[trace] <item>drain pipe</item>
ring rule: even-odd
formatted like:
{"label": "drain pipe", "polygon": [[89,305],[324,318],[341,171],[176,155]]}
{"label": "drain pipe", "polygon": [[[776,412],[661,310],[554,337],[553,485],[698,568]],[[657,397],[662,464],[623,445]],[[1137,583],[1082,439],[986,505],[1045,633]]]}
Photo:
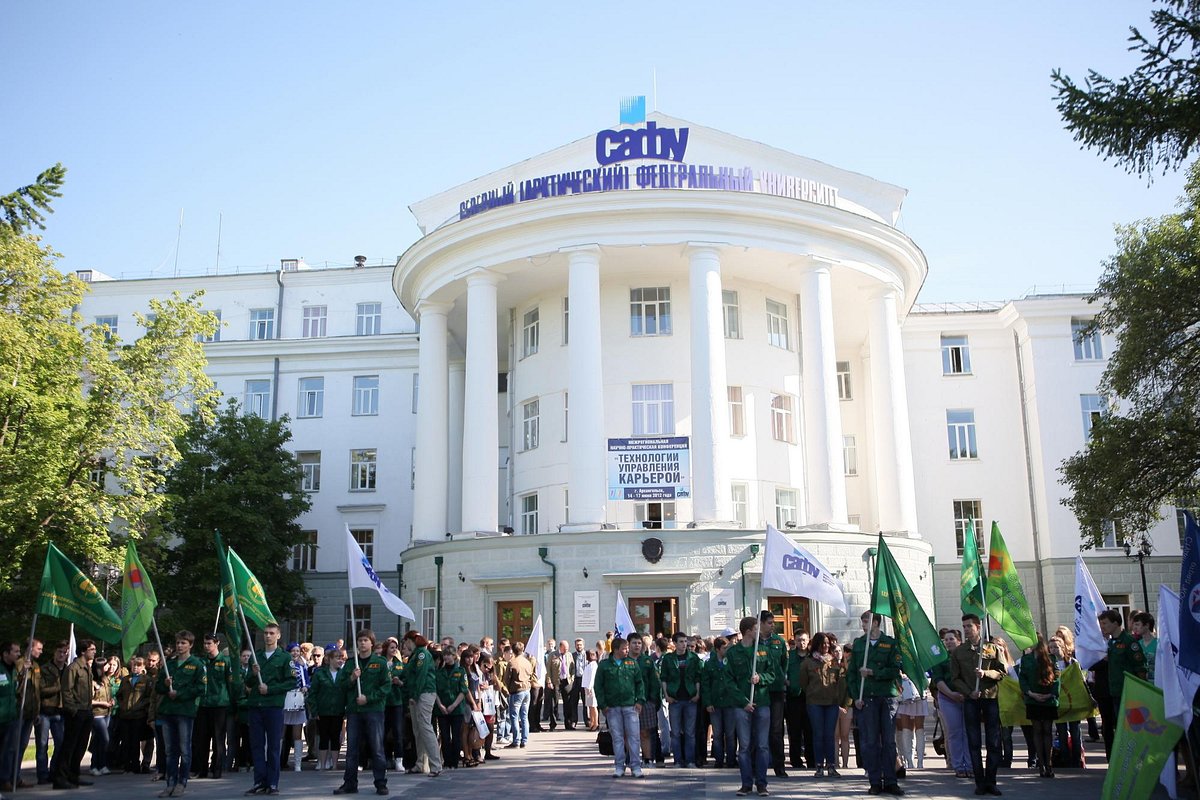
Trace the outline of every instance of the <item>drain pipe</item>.
{"label": "drain pipe", "polygon": [[547,560],[548,551],[548,547],[538,547],[538,554],[542,562],[550,566],[552,570],[552,630],[555,637],[558,638],[557,619],[557,579],[556,575],[557,571],[555,564]]}
{"label": "drain pipe", "polygon": [[435,633],[436,639],[440,641],[440,627],[442,623],[441,611],[442,603],[442,568],[444,560],[443,556],[438,555],[434,557],[434,562],[436,569],[436,605],[435,612],[436,616]]}
{"label": "drain pipe", "polygon": [[742,561],[740,568],[740,575],[742,594],[742,617],[748,616],[747,610],[746,597],[746,581],[745,564],[756,557],[759,551],[759,544],[749,544],[749,549],[750,555]]}
{"label": "drain pipe", "polygon": [[[404,586],[403,575],[404,562],[397,562],[396,566],[397,576],[397,589],[396,594],[397,598],[402,598]],[[405,632],[402,628],[404,624],[401,617],[397,617],[397,637],[402,638]]]}

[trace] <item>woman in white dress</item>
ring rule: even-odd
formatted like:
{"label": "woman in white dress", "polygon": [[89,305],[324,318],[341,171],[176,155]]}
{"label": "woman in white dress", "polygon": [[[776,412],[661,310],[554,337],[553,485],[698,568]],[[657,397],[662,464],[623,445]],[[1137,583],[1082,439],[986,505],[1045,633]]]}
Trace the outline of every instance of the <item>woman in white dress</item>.
{"label": "woman in white dress", "polygon": [[583,672],[581,685],[584,693],[584,704],[588,718],[587,728],[590,732],[599,730],[597,703],[594,688],[595,678],[598,665],[597,652],[589,649],[586,654],[587,662]]}

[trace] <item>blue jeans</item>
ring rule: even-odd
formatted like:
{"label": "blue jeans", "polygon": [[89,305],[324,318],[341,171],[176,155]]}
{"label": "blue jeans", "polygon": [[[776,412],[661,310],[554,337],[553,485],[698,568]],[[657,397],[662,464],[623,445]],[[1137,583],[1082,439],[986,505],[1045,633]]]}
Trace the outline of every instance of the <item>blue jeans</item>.
{"label": "blue jeans", "polygon": [[717,768],[733,764],[737,755],[736,721],[737,709],[732,707],[719,708],[714,707],[709,716],[712,727],[712,755]]}
{"label": "blue jeans", "polygon": [[19,763],[16,759],[18,740],[22,722],[19,717],[6,723],[0,724],[0,756],[3,760],[3,764],[0,764],[0,781],[16,785],[16,774],[15,770],[19,770]]}
{"label": "blue jeans", "polygon": [[860,741],[863,752],[863,765],[866,770],[870,784],[876,786],[896,784],[896,750],[894,722],[899,701],[894,697],[868,697],[864,698],[862,709],[855,708],[855,718],[860,734]]}
{"label": "blue jeans", "polygon": [[964,723],[964,704],[953,700],[942,694],[939,698],[939,708],[945,727],[945,737],[947,752],[948,765],[957,772],[972,772],[971,756],[968,748]]}
{"label": "blue jeans", "polygon": [[383,753],[384,711],[366,711],[346,713],[347,751],[343,783],[350,787],[358,787],[358,767],[363,739],[370,754],[374,785],[379,788],[387,788],[386,764]]}
{"label": "blue jeans", "polygon": [[628,762],[635,774],[640,773],[642,766],[640,740],[640,725],[638,713],[635,706],[611,707],[606,710],[606,720],[612,737],[614,756],[614,773],[624,775],[626,760],[626,751],[628,751]]}
{"label": "blue jeans", "polygon": [[[967,742],[975,776],[976,786],[982,788],[996,785],[996,779],[1001,753],[1001,730],[998,700],[981,698],[976,700],[967,698],[963,704]],[[986,740],[986,772],[981,749],[981,722],[984,726]]]}
{"label": "blue jeans", "polygon": [[837,764],[836,749],[836,728],[839,718],[839,707],[835,705],[816,705],[810,703],[806,706],[811,729],[813,744],[813,754],[816,762],[813,766],[831,768],[835,768]]}
{"label": "blue jeans", "polygon": [[668,704],[672,748],[674,763],[679,766],[692,766],[695,762],[695,741],[697,706],[691,699],[686,700],[675,700]]}
{"label": "blue jeans", "polygon": [[392,731],[393,742],[391,759],[403,758],[406,709],[405,704],[385,706],[385,735],[388,730]]}
{"label": "blue jeans", "polygon": [[[62,714],[47,715],[43,714],[38,716],[36,724],[36,754],[37,774],[39,780],[49,780],[56,768],[65,734],[65,725]],[[50,741],[54,743],[54,752],[52,757],[48,755]]]}
{"label": "blue jeans", "polygon": [[173,787],[178,784],[187,785],[191,764],[192,737],[194,718],[180,715],[163,715],[157,718],[161,723],[165,751],[166,771],[166,787]]}
{"label": "blue jeans", "polygon": [[528,718],[530,698],[530,692],[526,690],[510,694],[509,718],[512,731],[513,742],[519,744],[525,744],[528,739],[529,725]]}
{"label": "blue jeans", "polygon": [[281,707],[250,707],[248,711],[248,724],[250,735],[250,746],[254,770],[254,786],[265,786],[269,788],[278,788],[280,768],[280,753],[283,730],[283,711]]}
{"label": "blue jeans", "polygon": [[769,749],[770,721],[770,703],[756,705],[753,712],[740,708],[735,709],[736,729],[738,748],[738,762],[742,786],[767,787],[767,768],[770,760]]}
{"label": "blue jeans", "polygon": [[108,767],[108,750],[110,742],[110,734],[109,727],[110,719],[107,715],[102,717],[93,717],[93,723],[90,750],[92,755],[91,764],[92,769],[100,770]]}

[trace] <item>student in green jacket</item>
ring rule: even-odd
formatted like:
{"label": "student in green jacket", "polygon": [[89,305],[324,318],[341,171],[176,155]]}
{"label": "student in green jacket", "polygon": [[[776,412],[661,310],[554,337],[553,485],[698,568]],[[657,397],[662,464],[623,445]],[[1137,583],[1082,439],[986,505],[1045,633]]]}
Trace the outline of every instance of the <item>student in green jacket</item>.
{"label": "student in green jacket", "polygon": [[21,716],[18,712],[18,677],[21,647],[17,641],[4,642],[0,652],[0,756],[4,762],[0,767],[0,781],[14,786],[17,782],[14,771],[16,746],[16,742],[21,726]]}
{"label": "student in green jacket", "polygon": [[244,678],[247,693],[244,702],[246,708],[252,758],[254,766],[254,783],[249,793],[260,794],[278,794],[280,755],[283,732],[283,707],[287,692],[295,687],[295,677],[290,666],[291,660],[288,654],[279,644],[281,634],[278,624],[269,624],[262,629],[265,648],[254,654]]}
{"label": "student in green jacket", "polygon": [[461,736],[462,715],[466,712],[468,687],[466,673],[460,664],[456,651],[452,648],[443,649],[441,657],[441,665],[436,674],[437,695],[436,716],[441,739],[443,765],[453,769],[459,767],[459,754],[462,747]]}
{"label": "student in green jacket", "polygon": [[896,768],[895,716],[897,711],[901,665],[900,650],[895,640],[881,632],[882,616],[867,611],[860,618],[864,634],[853,642],[850,662],[847,668],[847,687],[855,706],[855,720],[859,730],[864,764],[873,794],[886,793],[899,796],[904,793],[897,783]]}
{"label": "student in green jacket", "polygon": [[609,657],[601,661],[596,674],[594,687],[598,708],[605,715],[613,743],[614,759],[614,778],[624,777],[627,754],[634,778],[643,778],[639,716],[646,701],[646,692],[642,669],[636,659],[630,657],[629,641],[616,636],[612,641],[612,650]]}
{"label": "student in green jacket", "polygon": [[436,663],[428,646],[430,642],[413,629],[405,634],[402,644],[402,653],[406,656],[405,677],[405,692],[409,702],[409,713],[416,741],[418,766],[423,766],[423,762],[428,762],[428,774],[435,778],[443,768],[441,754],[432,720],[435,706],[437,702]]}
{"label": "student in green jacket", "polygon": [[713,650],[702,671],[701,680],[701,702],[707,709],[712,727],[712,754],[716,768],[731,768],[737,765],[736,708],[732,700],[733,692],[731,673],[727,656],[730,642],[723,637],[717,637],[713,643]]}
{"label": "student in green jacket", "polygon": [[190,631],[182,630],[176,634],[175,656],[158,673],[156,690],[159,696],[157,719],[161,721],[166,757],[166,784],[159,797],[181,796],[186,789],[191,767],[192,739],[193,727],[200,701],[207,689],[207,675],[204,662],[190,653],[196,639]]}
{"label": "student in green jacket", "polygon": [[1040,778],[1054,778],[1050,756],[1053,743],[1053,728],[1058,712],[1060,682],[1054,659],[1050,656],[1044,637],[1039,632],[1037,643],[1032,651],[1023,655],[1018,666],[1018,677],[1020,689],[1025,703],[1026,715],[1032,723],[1034,744],[1037,754]]}
{"label": "student in green jacket", "polygon": [[700,684],[701,663],[697,654],[688,648],[688,635],[680,630],[673,635],[674,651],[663,656],[660,666],[660,671],[663,694],[668,704],[673,757],[676,767],[696,768],[696,715],[701,693]]}
{"label": "student in green jacket", "polygon": [[321,771],[334,769],[341,746],[341,736],[346,706],[344,686],[338,684],[338,677],[344,668],[345,654],[334,642],[325,648],[323,662],[313,673],[307,700],[310,720],[315,720],[318,732],[317,752],[318,756],[316,770]]}
{"label": "student in green jacket", "polygon": [[742,797],[756,789],[760,796],[768,795],[766,770],[770,761],[769,746],[771,695],[771,687],[775,680],[778,661],[773,657],[767,642],[759,640],[759,618],[747,615],[740,622],[741,643],[728,648],[728,656],[731,672],[733,701],[737,707],[736,720],[738,747],[738,759],[741,781],[737,794]]}
{"label": "student in green jacket", "polygon": [[353,669],[340,671],[338,678],[346,697],[347,754],[343,782],[334,794],[357,794],[360,749],[365,746],[369,749],[376,795],[388,795],[386,765],[383,750],[384,708],[386,698],[391,688],[387,662],[381,656],[374,654],[375,638],[373,631],[365,628],[359,631],[356,641],[357,653],[350,665]]}
{"label": "student in green jacket", "polygon": [[226,721],[230,703],[230,686],[232,678],[229,656],[221,653],[220,635],[213,633],[206,633],[203,638],[204,658],[207,676],[206,692],[200,701],[194,731],[193,761],[198,778],[221,778],[226,756]]}
{"label": "student in green jacket", "polygon": [[385,747],[390,739],[389,761],[394,763],[394,767],[398,772],[402,767],[406,721],[406,701],[404,689],[404,662],[401,655],[399,639],[390,636],[385,643],[383,656],[387,662],[390,686],[385,703]]}

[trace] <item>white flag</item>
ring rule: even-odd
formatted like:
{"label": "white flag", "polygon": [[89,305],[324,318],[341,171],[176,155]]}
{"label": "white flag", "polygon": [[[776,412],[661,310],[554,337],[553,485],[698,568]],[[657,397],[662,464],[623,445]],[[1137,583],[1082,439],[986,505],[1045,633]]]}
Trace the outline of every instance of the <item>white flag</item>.
{"label": "white flag", "polygon": [[388,609],[398,616],[415,621],[415,615],[411,608],[385,586],[376,573],[347,526],[346,529],[348,558],[347,571],[350,589],[361,588],[375,589],[381,600]]}
{"label": "white flag", "polygon": [[1187,730],[1192,721],[1192,700],[1200,684],[1200,675],[1178,666],[1179,611],[1180,605],[1179,596],[1165,585],[1160,585],[1157,627],[1158,639],[1154,669],[1154,684],[1164,692],[1164,708],[1167,718]]}
{"label": "white flag", "polygon": [[843,585],[824,565],[805,549],[797,545],[773,526],[768,524],[762,575],[762,589],[774,589],[788,595],[811,598],[848,614]]}
{"label": "white flag", "polygon": [[544,686],[546,675],[545,646],[541,614],[538,614],[525,648],[525,653],[534,666],[536,686]]}
{"label": "white flag", "polygon": [[1074,626],[1076,657],[1084,671],[1089,670],[1098,662],[1107,655],[1108,648],[1107,641],[1100,629],[1097,615],[1108,608],[1081,556],[1077,556],[1074,605],[1075,611]]}
{"label": "white flag", "polygon": [[629,613],[627,604],[624,599],[620,590],[618,590],[616,600],[615,618],[614,627],[614,636],[628,640],[632,636],[636,634],[636,627],[633,622]]}

